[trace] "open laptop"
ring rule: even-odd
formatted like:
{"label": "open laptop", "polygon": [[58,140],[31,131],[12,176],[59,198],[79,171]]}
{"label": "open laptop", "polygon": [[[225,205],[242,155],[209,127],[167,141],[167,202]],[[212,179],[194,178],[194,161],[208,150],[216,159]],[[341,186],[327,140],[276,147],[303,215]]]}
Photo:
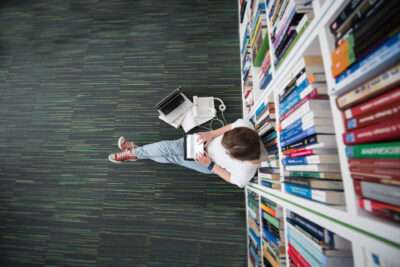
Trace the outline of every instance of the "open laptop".
{"label": "open laptop", "polygon": [[169,95],[156,105],[156,107],[159,113],[164,116],[166,122],[170,122],[169,123],[174,121],[179,117],[183,115],[191,108],[193,104],[181,91],[182,87],[180,86],[179,88],[175,90]]}

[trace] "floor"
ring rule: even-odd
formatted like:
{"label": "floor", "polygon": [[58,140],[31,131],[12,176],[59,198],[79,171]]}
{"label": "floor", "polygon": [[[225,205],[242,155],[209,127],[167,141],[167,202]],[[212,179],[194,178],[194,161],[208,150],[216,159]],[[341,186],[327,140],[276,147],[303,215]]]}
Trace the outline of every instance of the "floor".
{"label": "floor", "polygon": [[229,123],[241,117],[239,48],[237,6],[236,1],[174,0],[163,1],[147,0],[36,0],[0,1],[0,266],[246,266],[246,230],[243,190],[231,185],[214,175],[209,176],[176,166],[144,161],[125,164],[112,164],[106,159],[109,153],[118,151],[117,140],[122,134],[140,145],[161,140],[180,138],[183,133],[159,120],[154,105],[179,85],[183,85],[186,95],[213,96],[222,98],[227,106],[226,118]]}

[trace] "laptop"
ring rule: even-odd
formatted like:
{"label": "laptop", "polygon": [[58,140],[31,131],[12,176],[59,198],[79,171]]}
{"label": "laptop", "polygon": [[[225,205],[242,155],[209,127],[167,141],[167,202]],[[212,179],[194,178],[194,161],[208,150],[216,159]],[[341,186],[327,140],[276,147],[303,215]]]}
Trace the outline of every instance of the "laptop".
{"label": "laptop", "polygon": [[165,121],[169,123],[173,122],[174,121],[179,117],[183,115],[192,107],[193,103],[181,92],[182,88],[181,85],[179,88],[175,90],[169,95],[156,105],[156,107],[161,116],[162,114],[163,116]]}

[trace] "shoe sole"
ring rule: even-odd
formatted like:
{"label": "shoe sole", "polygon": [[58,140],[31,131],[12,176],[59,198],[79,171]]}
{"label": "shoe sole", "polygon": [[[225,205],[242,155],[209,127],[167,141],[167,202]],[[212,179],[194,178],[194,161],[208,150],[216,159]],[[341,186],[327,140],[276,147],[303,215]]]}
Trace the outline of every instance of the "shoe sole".
{"label": "shoe sole", "polygon": [[109,160],[110,161],[114,163],[118,163],[118,164],[128,161],[136,161],[138,160],[134,160],[128,159],[124,161],[118,161],[111,158],[111,156],[110,154],[108,158]]}

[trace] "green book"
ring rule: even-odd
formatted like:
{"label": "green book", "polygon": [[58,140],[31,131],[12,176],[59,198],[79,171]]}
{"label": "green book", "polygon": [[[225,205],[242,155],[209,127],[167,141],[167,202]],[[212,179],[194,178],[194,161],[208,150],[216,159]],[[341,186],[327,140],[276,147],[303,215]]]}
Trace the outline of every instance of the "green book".
{"label": "green book", "polygon": [[280,229],[280,221],[267,213],[268,212],[263,212],[263,215],[264,219],[265,219],[278,229]]}
{"label": "green book", "polygon": [[314,178],[327,179],[342,180],[342,176],[341,173],[337,172],[309,172],[293,171],[289,171],[285,173],[285,176],[297,176]]}
{"label": "green book", "polygon": [[258,204],[258,201],[251,198],[248,198],[248,203],[250,203],[254,205],[254,206],[258,206],[259,202]]}
{"label": "green book", "polygon": [[276,203],[266,198],[262,197],[262,198],[261,202],[266,205],[275,210],[277,205]]}
{"label": "green book", "polygon": [[400,158],[400,142],[385,142],[381,143],[361,144],[360,145],[346,146],[346,154],[348,158]]}
{"label": "green book", "polygon": [[268,31],[266,31],[266,33],[262,42],[259,50],[255,58],[253,65],[256,67],[260,67],[261,63],[262,63],[264,58],[265,58],[265,55],[269,48],[268,33]]}

